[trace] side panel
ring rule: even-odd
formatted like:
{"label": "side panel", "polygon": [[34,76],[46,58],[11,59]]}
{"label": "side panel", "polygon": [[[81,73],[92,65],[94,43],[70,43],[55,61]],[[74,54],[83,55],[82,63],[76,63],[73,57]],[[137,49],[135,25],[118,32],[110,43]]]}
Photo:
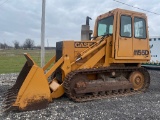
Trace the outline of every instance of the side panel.
{"label": "side panel", "polygon": [[128,38],[122,37],[119,36],[119,46],[118,53],[118,57],[125,57],[126,60],[128,56],[129,57],[132,57],[133,55],[133,45],[132,47],[133,43],[133,39],[132,38]]}
{"label": "side panel", "polygon": [[[93,46],[96,45],[97,45],[96,40],[93,41],[87,40],[83,41],[63,41],[63,55],[68,55],[71,63],[72,64],[71,68],[72,66],[72,71],[75,70],[76,70],[85,63],[93,57],[100,49],[98,49],[94,51],[88,55],[84,58],[80,60],[76,61],[79,57],[80,59],[80,56],[85,54],[92,49],[93,49]],[[103,63],[104,65],[104,62]]]}
{"label": "side panel", "polygon": [[63,41],[63,49],[62,47],[63,51],[63,55],[68,55],[71,62],[73,62],[75,60],[74,55],[74,49],[75,51],[74,46],[74,41]]}

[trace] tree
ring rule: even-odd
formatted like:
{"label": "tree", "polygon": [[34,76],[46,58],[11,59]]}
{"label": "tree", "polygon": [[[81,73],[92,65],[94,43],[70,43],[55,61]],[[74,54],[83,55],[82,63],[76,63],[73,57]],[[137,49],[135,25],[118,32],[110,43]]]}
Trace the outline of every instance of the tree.
{"label": "tree", "polygon": [[15,50],[16,49],[20,48],[19,43],[19,42],[15,40],[14,42],[13,40],[14,46]]}
{"label": "tree", "polygon": [[30,48],[34,47],[34,40],[27,38],[29,39],[26,39],[23,45],[24,48]]}
{"label": "tree", "polygon": [[9,46],[5,43],[3,44],[4,43],[0,43],[0,49],[8,49]]}

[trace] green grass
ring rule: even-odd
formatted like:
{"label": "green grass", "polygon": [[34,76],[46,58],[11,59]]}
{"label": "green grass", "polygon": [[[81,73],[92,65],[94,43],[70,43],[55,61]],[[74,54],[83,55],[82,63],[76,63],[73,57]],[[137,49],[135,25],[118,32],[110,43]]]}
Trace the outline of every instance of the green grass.
{"label": "green grass", "polygon": [[[20,72],[22,68],[26,61],[25,57],[24,57],[23,53],[29,53],[35,62],[36,63],[40,66],[41,57],[40,56],[40,50],[24,50],[20,49],[16,50],[12,49],[13,50],[0,50],[0,74],[5,73],[13,73]],[[55,50],[46,50],[45,53],[45,62],[48,62],[52,56],[53,57],[55,54]]]}

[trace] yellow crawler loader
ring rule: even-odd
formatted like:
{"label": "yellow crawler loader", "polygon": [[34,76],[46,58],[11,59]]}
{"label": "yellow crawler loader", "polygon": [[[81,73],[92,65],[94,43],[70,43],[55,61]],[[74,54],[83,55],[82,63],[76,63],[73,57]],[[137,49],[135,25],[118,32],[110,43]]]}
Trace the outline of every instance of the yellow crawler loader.
{"label": "yellow crawler loader", "polygon": [[[93,37],[89,40],[77,41],[70,40],[66,41],[61,41],[56,43],[56,55],[42,68],[37,65],[32,59],[28,53],[24,54],[27,60],[18,77],[16,82],[14,86],[5,93],[4,97],[4,103],[3,110],[8,111],[17,109],[21,111],[27,110],[31,110],[40,109],[46,107],[48,103],[57,98],[61,97],[64,93],[71,99],[79,102],[92,100],[115,96],[128,95],[146,91],[149,86],[150,82],[150,76],[145,68],[141,67],[141,63],[147,63],[150,59],[150,53],[148,31],[148,27],[147,16],[143,13],[136,12],[117,8],[104,14],[98,16],[95,22]],[[52,67],[46,72],[45,72],[49,66]],[[52,80],[50,81],[47,79],[51,76]],[[50,65],[54,62],[54,65]]]}

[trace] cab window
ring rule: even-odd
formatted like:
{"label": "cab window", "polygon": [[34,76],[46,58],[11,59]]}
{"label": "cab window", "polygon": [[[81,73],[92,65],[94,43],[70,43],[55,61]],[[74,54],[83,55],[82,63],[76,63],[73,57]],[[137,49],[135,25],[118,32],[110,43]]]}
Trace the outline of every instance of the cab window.
{"label": "cab window", "polygon": [[135,17],[134,20],[134,34],[135,38],[140,38],[145,39],[146,37],[146,23],[144,19],[142,18]]}
{"label": "cab window", "polygon": [[113,16],[111,16],[106,18],[105,18],[98,21],[98,36],[106,35],[113,34]]}
{"label": "cab window", "polygon": [[132,18],[129,16],[122,15],[121,18],[121,22],[120,26],[121,24],[120,31],[120,35],[123,37],[131,37],[132,35]]}

